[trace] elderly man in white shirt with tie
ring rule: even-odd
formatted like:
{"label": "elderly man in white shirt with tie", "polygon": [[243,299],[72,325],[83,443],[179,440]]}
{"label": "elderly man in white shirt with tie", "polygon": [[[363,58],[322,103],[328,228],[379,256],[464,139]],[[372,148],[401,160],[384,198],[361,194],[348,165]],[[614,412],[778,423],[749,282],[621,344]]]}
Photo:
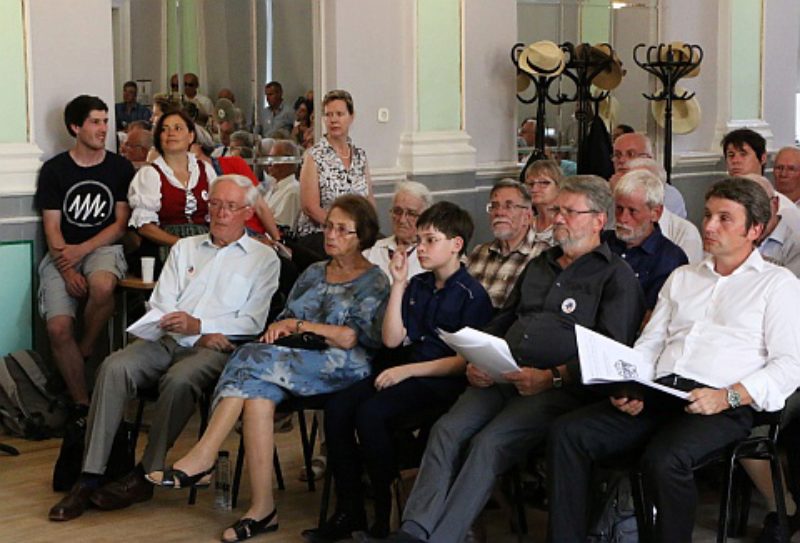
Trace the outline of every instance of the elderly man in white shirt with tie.
{"label": "elderly man in white shirt with tie", "polygon": [[[277,288],[280,265],[274,250],[246,235],[244,223],[253,215],[258,192],[249,179],[238,174],[217,177],[212,186],[208,205],[211,216],[210,233],[181,239],[172,249],[150,300],[150,307],[164,312],[158,324],[165,335],[156,340],[137,340],[106,358],[99,370],[87,423],[86,447],[81,476],[69,493],[50,510],[49,520],[64,521],[76,518],[91,504],[103,510],[117,509],[152,498],[154,488],[144,478],[144,473],[163,469],[166,454],[188,421],[201,394],[215,383],[234,347],[231,341],[234,336],[255,336],[261,332],[265,324],[272,296]],[[115,433],[122,419],[126,404],[140,390],[158,385],[159,393],[147,446],[140,464],[124,477],[101,486]]]}
{"label": "elderly man in white shirt with tie", "polygon": [[644,446],[641,462],[647,507],[656,507],[655,537],[658,542],[691,541],[697,500],[692,470],[703,457],[749,435],[756,411],[782,410],[787,397],[800,385],[800,314],[800,284],[792,272],[764,261],[755,246],[770,215],[770,204],[765,191],[747,179],[729,178],[716,183],[707,193],[703,226],[704,245],[709,256],[700,263],[684,266],[673,272],[662,289],[653,315],[634,348],[655,363],[657,382],[689,392],[688,404],[676,406],[630,398],[613,398],[559,418],[549,437],[548,454],[550,469],[550,541],[585,541],[589,482],[593,463]]}

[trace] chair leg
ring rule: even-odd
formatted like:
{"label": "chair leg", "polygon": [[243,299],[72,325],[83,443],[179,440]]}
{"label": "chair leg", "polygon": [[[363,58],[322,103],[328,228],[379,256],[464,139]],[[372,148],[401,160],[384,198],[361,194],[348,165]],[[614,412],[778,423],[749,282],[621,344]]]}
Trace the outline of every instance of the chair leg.
{"label": "chair leg", "polygon": [[652,509],[648,509],[648,506],[644,496],[644,490],[642,472],[635,471],[630,474],[631,481],[632,495],[634,503],[634,509],[637,521],[637,526],[640,543],[651,543],[653,540],[653,529],[654,521],[652,513]]}
{"label": "chair leg", "polygon": [[527,517],[526,519],[525,506],[523,495],[523,491],[520,468],[516,467],[511,470],[509,475],[511,479],[511,490],[513,505],[516,515],[515,530],[518,536],[528,535]]}
{"label": "chair leg", "polygon": [[275,445],[273,455],[273,466],[276,479],[279,490],[285,490],[285,485],[277,447]]}
{"label": "chair leg", "polygon": [[775,497],[776,507],[777,511],[782,542],[789,543],[789,529],[782,479],[780,460],[773,442],[769,442],[768,446],[769,450],[769,460],[773,484],[773,490]]}
{"label": "chair leg", "polygon": [[307,477],[307,483],[309,491],[315,491],[316,486],[312,463],[313,455],[313,447],[314,443],[310,441],[307,425],[305,418],[305,411],[301,409],[302,410],[298,410],[298,415],[305,468]]}
{"label": "chair leg", "polygon": [[318,521],[318,527],[322,527],[327,518],[330,500],[330,495],[332,491],[332,471],[329,469],[325,471],[323,490],[320,505],[320,509]]}
{"label": "chair leg", "polygon": [[243,468],[245,451],[244,446],[243,436],[241,436],[237,455],[237,459],[234,471],[234,477],[232,487],[232,508],[235,509],[238,502],[238,496],[241,480]]}
{"label": "chair leg", "polygon": [[717,543],[726,543],[729,532],[729,524],[731,509],[731,505],[733,494],[734,479],[735,473],[737,467],[735,458],[731,455],[725,476],[720,504],[720,509],[718,522],[717,539]]}
{"label": "chair leg", "polygon": [[[203,392],[199,400],[200,414],[200,423],[198,433],[198,440],[201,439],[207,427],[208,423],[211,399],[211,396],[209,392]],[[188,502],[189,505],[193,505],[196,503],[197,493],[197,487],[192,486],[190,490]]]}

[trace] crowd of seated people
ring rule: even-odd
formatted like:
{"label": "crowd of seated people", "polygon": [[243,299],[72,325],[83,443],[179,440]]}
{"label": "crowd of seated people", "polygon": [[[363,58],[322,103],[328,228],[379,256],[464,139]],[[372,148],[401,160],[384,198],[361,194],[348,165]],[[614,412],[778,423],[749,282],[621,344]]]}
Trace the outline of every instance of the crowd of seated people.
{"label": "crowd of seated people", "polygon": [[[152,136],[141,119],[127,122],[121,157],[105,150],[109,109],[98,97],[78,96],[65,108],[65,123],[74,147],[43,164],[35,200],[42,213],[48,251],[41,264],[39,297],[54,355],[74,405],[68,424],[87,428],[81,473],[69,492],[48,513],[51,521],[73,520],[91,506],[108,511],[153,498],[153,485],[176,489],[206,484],[213,472],[218,448],[241,417],[252,493],[250,507],[222,535],[222,541],[240,541],[279,529],[272,487],[273,419],[277,406],[288,398],[328,394],[324,422],[328,459],[336,490],[336,510],[320,527],[302,533],[308,541],[423,541],[460,543],[491,496],[496,480],[541,445],[547,448],[550,541],[586,541],[593,465],[631,450],[640,450],[646,505],[655,509],[655,541],[691,541],[697,501],[693,470],[701,458],[751,433],[755,411],[784,411],[789,425],[799,402],[787,401],[800,384],[800,285],[797,281],[800,235],[792,223],[800,182],[800,151],[784,148],[776,157],[776,188],[762,177],[766,156],[764,140],[753,131],[733,131],[722,142],[730,174],[706,192],[701,236],[684,225],[685,206],[679,192],[664,181],[646,135],[629,131],[614,139],[614,177],[564,176],[556,160],[531,161],[518,181],[503,178],[490,189],[486,206],[492,239],[469,250],[474,226],[469,213],[448,201],[435,203],[426,185],[406,180],[396,186],[389,211],[392,233],[382,240],[365,151],[348,138],[355,111],[351,95],[342,89],[329,92],[321,101],[325,135],[302,155],[295,138],[255,142],[223,101],[223,114],[208,111],[210,132],[198,131],[199,108],[207,105],[191,76],[183,82],[194,89],[190,106],[161,96],[154,101]],[[87,387],[83,367],[113,309],[113,290],[128,268],[119,240],[134,233],[143,239],[130,264],[142,254],[159,254],[163,267],[149,302],[160,312],[161,339],[135,341],[104,359],[93,387]],[[638,350],[654,367],[658,383],[688,392],[688,402],[675,408],[632,397],[604,397],[602,390],[582,385],[574,325],[584,326]],[[390,533],[391,492],[399,461],[390,436],[395,417],[420,417],[437,413],[398,532]],[[129,399],[152,385],[158,387],[157,415],[143,456],[132,471],[115,481],[106,478],[112,441]],[[437,329],[454,332],[467,325],[504,338],[521,369],[494,376],[460,356],[439,338]],[[170,467],[164,460],[205,390],[215,388],[210,426],[195,446]],[[758,460],[745,466],[769,508],[759,541],[782,540],[769,471]],[[276,319],[266,322],[286,262],[299,272]],[[266,85],[272,125],[289,122],[279,83]],[[248,164],[256,148],[266,159],[266,188]],[[375,508],[368,523],[362,474],[367,474]],[[307,100],[296,103],[298,127],[313,113]],[[798,516],[791,492],[785,498],[793,530]],[[75,320],[84,301],[81,334]],[[235,337],[255,339],[236,348]]]}

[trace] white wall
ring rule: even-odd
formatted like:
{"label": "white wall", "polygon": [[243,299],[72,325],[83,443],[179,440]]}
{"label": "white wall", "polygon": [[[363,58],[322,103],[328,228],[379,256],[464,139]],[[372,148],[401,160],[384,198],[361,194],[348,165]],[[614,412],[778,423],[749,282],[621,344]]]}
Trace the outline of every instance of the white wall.
{"label": "white wall", "polygon": [[[76,95],[85,94],[100,96],[109,106],[112,127],[114,102],[111,0],[83,0],[79,2],[56,2],[49,0],[29,0],[31,63],[32,125],[33,140],[43,151],[43,160],[47,159],[71,146],[73,142],[63,123],[63,108]],[[112,136],[106,141],[109,148],[116,146]]]}
{"label": "white wall", "polygon": [[513,161],[516,142],[515,120],[516,110],[516,71],[510,59],[510,49],[517,41],[517,8],[515,0],[477,0],[465,3],[464,45],[465,65],[464,71],[465,91],[465,129],[472,139],[471,145],[476,148],[478,165]]}
{"label": "white wall", "polygon": [[[142,79],[148,79],[152,81],[152,93],[169,92],[168,83],[162,75],[161,59],[163,38],[161,34],[162,16],[162,0],[132,0],[130,4],[131,30],[131,74],[133,80]],[[116,89],[118,96],[121,90]]]}
{"label": "white wall", "polygon": [[795,93],[799,76],[798,71],[798,49],[800,38],[798,22],[800,22],[800,3],[796,0],[766,0],[765,21],[764,88],[764,118],[770,125],[774,136],[773,145],[775,149],[795,143],[795,120],[796,116]]}

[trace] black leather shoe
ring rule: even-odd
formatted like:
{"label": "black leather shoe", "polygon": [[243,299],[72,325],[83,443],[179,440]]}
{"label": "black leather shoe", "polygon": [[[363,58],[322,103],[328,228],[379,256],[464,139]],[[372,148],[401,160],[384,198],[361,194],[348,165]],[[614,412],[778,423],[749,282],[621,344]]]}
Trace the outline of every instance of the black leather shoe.
{"label": "black leather shoe", "polygon": [[798,529],[798,522],[800,519],[800,514],[796,514],[792,516],[787,517],[789,533],[785,538],[781,536],[781,532],[778,519],[778,514],[775,512],[768,512],[764,519],[762,530],[757,539],[757,543],[779,543],[783,541],[788,541],[791,537]]}
{"label": "black leather shoe", "polygon": [[94,491],[90,496],[91,502],[101,510],[113,510],[125,508],[135,503],[143,502],[152,499],[154,492],[154,486],[144,478],[144,474],[135,469],[122,478],[108,483]]}
{"label": "black leather shoe", "polygon": [[48,517],[52,521],[69,521],[82,515],[86,509],[90,508],[90,496],[95,489],[80,482],[75,483],[66,496],[50,509]]}
{"label": "black leather shoe", "polygon": [[366,513],[356,514],[346,512],[338,511],[320,527],[303,531],[302,536],[311,543],[330,543],[344,539],[350,539],[353,532],[366,529]]}

